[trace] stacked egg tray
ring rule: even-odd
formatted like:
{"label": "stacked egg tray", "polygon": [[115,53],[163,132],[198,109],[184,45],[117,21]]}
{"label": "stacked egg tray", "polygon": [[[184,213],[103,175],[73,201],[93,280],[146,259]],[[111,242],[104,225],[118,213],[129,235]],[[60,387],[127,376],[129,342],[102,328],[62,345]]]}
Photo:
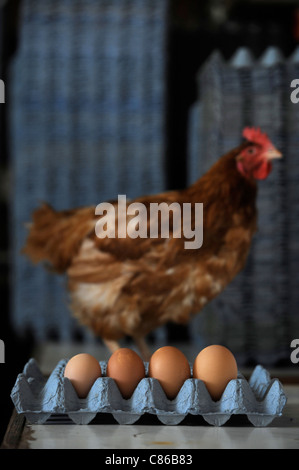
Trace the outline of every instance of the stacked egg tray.
{"label": "stacked egg tray", "polygon": [[63,376],[67,359],[60,360],[48,379],[43,375],[33,357],[26,364],[22,373],[18,375],[11,393],[12,400],[18,413],[24,414],[28,421],[33,424],[44,424],[51,415],[62,414],[67,415],[75,424],[89,424],[98,413],[110,413],[119,424],[131,424],[135,422],[145,413],[156,415],[160,422],[167,425],[177,425],[188,415],[201,415],[210,425],[221,426],[233,415],[240,414],[247,415],[249,421],[255,426],[266,426],[276,417],[281,416],[285,404],[287,399],[279,379],[271,379],[269,373],[260,365],[256,366],[248,382],[239,371],[237,378],[229,382],[224,391],[220,400],[215,403],[211,398],[204,383],[200,380],[191,378],[186,380],[174,400],[168,400],[158,380],[154,378],[147,377],[148,363],[145,363],[146,377],[142,379],[129,399],[123,399],[114,380],[106,375],[106,369],[107,363],[100,361],[103,376],[96,380],[85,399],[79,399],[75,390],[69,379]]}

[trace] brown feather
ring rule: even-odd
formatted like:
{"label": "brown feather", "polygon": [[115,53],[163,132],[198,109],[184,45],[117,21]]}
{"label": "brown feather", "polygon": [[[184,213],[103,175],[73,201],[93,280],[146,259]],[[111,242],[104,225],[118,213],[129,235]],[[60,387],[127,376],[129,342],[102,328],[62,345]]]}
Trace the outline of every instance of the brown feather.
{"label": "brown feather", "polygon": [[50,263],[55,271],[62,273],[67,269],[83,240],[90,232],[94,230],[94,208],[86,208],[57,212],[49,205],[45,203],[33,213],[33,223],[31,224],[29,234],[25,245],[22,251],[25,254],[35,263],[42,261],[46,261]]}
{"label": "brown feather", "polygon": [[[35,263],[46,259],[59,272],[67,271],[72,311],[76,317],[98,335],[108,340],[117,340],[126,335],[141,337],[167,322],[187,323],[192,315],[199,312],[208,302],[220,293],[245,265],[252,237],[256,229],[256,211],[255,206],[256,184],[245,179],[237,170],[235,160],[237,155],[247,144],[241,146],[224,156],[200,179],[187,189],[138,198],[134,202],[142,202],[149,210],[151,202],[203,203],[203,246],[196,250],[184,250],[184,238],[172,238],[172,222],[170,226],[170,239],[136,238],[97,238],[95,231],[96,218],[94,206],[70,211],[55,212],[49,205],[44,205],[33,214],[33,222],[24,251]],[[195,219],[193,215],[192,223],[194,228]]]}

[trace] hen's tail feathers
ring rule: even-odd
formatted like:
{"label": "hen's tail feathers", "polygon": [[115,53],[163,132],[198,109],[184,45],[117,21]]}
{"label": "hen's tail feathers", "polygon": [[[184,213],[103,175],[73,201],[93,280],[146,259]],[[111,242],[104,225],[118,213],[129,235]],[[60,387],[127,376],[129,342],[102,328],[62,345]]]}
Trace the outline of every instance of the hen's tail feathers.
{"label": "hen's tail feathers", "polygon": [[36,210],[35,210],[32,217],[33,221],[29,226],[29,232],[28,237],[22,251],[22,253],[28,256],[34,264],[43,261],[48,262],[55,271],[62,274],[68,267],[73,257],[77,252],[84,238],[94,230],[94,208],[90,207],[64,211],[55,211],[49,204],[44,204]]}

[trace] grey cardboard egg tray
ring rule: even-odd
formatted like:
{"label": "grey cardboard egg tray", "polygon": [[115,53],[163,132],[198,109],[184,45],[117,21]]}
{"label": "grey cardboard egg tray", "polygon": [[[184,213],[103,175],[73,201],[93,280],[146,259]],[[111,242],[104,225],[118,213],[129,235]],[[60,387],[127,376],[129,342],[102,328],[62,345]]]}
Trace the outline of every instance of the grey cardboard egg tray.
{"label": "grey cardboard egg tray", "polygon": [[249,421],[255,426],[266,426],[276,417],[280,416],[287,399],[279,379],[271,379],[269,373],[260,365],[256,366],[248,382],[239,371],[237,379],[229,382],[219,401],[215,402],[211,399],[204,383],[200,380],[191,378],[186,380],[174,400],[168,400],[157,379],[147,377],[148,363],[145,363],[146,375],[139,383],[130,399],[123,399],[114,380],[105,376],[107,362],[100,361],[103,376],[95,381],[86,399],[79,399],[69,379],[64,377],[64,369],[68,359],[60,360],[48,378],[43,375],[33,357],[26,364],[22,373],[18,375],[11,393],[12,400],[18,413],[24,414],[28,421],[33,424],[43,424],[51,415],[60,414],[66,414],[75,424],[88,424],[99,413],[110,413],[119,424],[131,424],[137,421],[142,414],[147,413],[156,415],[160,422],[167,425],[178,425],[188,414],[195,415],[201,415],[210,425],[221,426],[234,414],[240,414],[247,415]]}

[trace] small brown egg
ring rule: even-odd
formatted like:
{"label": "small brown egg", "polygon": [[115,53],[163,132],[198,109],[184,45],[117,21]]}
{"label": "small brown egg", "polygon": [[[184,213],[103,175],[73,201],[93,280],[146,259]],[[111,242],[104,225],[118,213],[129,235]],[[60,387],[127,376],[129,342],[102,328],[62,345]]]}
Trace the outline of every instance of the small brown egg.
{"label": "small brown egg", "polygon": [[64,373],[64,376],[68,378],[71,382],[76,391],[79,398],[85,398],[88,394],[93,384],[98,377],[101,377],[101,368],[99,363],[96,358],[91,355],[87,353],[81,353],[74,356],[67,362]]}
{"label": "small brown egg", "polygon": [[211,397],[215,402],[221,398],[222,394],[230,380],[237,378],[238,369],[237,368],[237,363],[234,356],[230,350],[223,346],[219,345],[210,345],[201,351],[197,356],[194,362],[193,369],[193,377],[201,380],[205,383],[206,387],[210,394]]}
{"label": "small brown egg", "polygon": [[126,399],[130,398],[141,379],[145,378],[145,367],[143,362],[139,355],[134,351],[128,348],[120,348],[114,352],[109,359],[107,365],[106,375],[114,379],[123,397]]}
{"label": "small brown egg", "polygon": [[191,373],[189,363],[184,354],[177,348],[170,346],[164,346],[155,351],[150,360],[149,365],[149,377],[156,378],[160,383],[167,397],[171,400],[175,398],[185,381],[189,378]]}

